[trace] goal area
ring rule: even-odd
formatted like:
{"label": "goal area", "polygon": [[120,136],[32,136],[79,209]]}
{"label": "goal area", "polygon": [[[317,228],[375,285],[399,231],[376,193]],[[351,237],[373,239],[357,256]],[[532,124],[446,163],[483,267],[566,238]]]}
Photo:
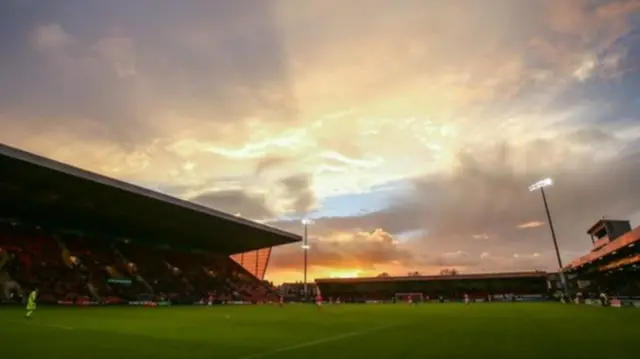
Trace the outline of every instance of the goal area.
{"label": "goal area", "polygon": [[395,293],[394,298],[396,302],[409,302],[416,303],[423,302],[424,298],[423,293],[414,293],[411,292],[407,293]]}

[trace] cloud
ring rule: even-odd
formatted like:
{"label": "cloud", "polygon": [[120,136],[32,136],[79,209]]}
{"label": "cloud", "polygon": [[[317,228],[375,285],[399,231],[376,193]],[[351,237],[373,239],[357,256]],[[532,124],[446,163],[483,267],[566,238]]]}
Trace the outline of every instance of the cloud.
{"label": "cloud", "polygon": [[[461,154],[458,168],[448,176],[428,176],[414,180],[414,191],[395,200],[390,208],[361,216],[317,218],[312,230],[316,234],[331,236],[352,228],[370,228],[376,225],[383,225],[389,233],[402,233],[407,231],[424,230],[428,235],[407,243],[405,248],[410,248],[412,253],[445,253],[428,259],[416,259],[424,265],[458,265],[477,269],[484,265],[495,268],[511,268],[516,266],[509,253],[539,252],[551,246],[550,237],[542,222],[533,222],[527,219],[544,216],[544,207],[539,196],[526,190],[529,184],[543,176],[538,170],[519,171],[517,167],[521,157],[515,155],[516,150],[501,146],[490,154]],[[561,249],[567,257],[589,250],[590,242],[584,233],[590,225],[604,214],[611,217],[624,218],[637,211],[640,197],[634,195],[633,187],[640,181],[640,153],[617,161],[604,163],[583,159],[579,166],[559,165],[553,173],[554,185],[546,191]],[[555,269],[553,256],[536,257],[535,266]],[[484,253],[490,247],[493,260],[491,264],[479,262],[479,257],[468,253]],[[470,240],[479,233],[486,233],[484,241]],[[532,260],[520,254],[519,261]],[[566,158],[575,161],[577,157],[573,155]],[[286,228],[288,223],[280,223]],[[551,146],[563,146],[556,143]],[[518,230],[528,228],[526,232]]]}
{"label": "cloud", "polygon": [[517,228],[522,229],[526,229],[539,227],[545,225],[545,223],[540,221],[531,221],[523,223],[522,223],[517,226]]}
{"label": "cloud", "polygon": [[[83,3],[84,17],[90,25],[68,16],[69,5],[47,9],[51,23],[38,24],[38,9],[32,9],[21,23],[3,21],[5,32],[19,39],[21,30],[32,25],[32,41],[26,45],[11,40],[12,51],[34,61],[12,64],[21,71],[4,80],[21,82],[0,105],[6,114],[21,121],[2,125],[23,129],[28,126],[30,130],[45,133],[57,128],[75,128],[71,143],[86,137],[107,139],[114,146],[153,141],[157,138],[205,131],[213,135],[214,124],[233,123],[233,127],[240,127],[251,117],[263,121],[275,116],[282,121],[297,111],[286,72],[287,62],[275,26],[272,4],[266,3],[257,5],[252,1],[239,1],[227,7],[213,4],[198,7],[194,4],[178,9],[167,3],[157,6],[172,14],[170,18],[159,12],[149,17],[146,8],[135,4],[121,4],[118,11],[111,11],[95,0]],[[91,122],[100,127],[100,131],[87,132],[78,122]],[[14,4],[3,4],[3,14],[12,14]],[[231,26],[239,19],[250,27]],[[29,46],[40,50],[40,54],[29,53]],[[99,145],[92,151],[101,151]],[[244,131],[239,140],[244,141]]]}
{"label": "cloud", "polygon": [[[310,266],[320,268],[324,267],[337,269],[344,268],[357,268],[363,270],[370,270],[379,265],[391,264],[395,261],[407,262],[412,260],[413,256],[409,251],[401,248],[390,234],[381,229],[376,229],[370,232],[345,233],[329,237],[322,237],[312,236],[309,241],[311,248],[309,254]],[[273,253],[272,264],[279,270],[299,270],[303,266],[300,246],[286,246]]]}
{"label": "cloud", "polygon": [[129,38],[120,36],[114,36],[110,37],[106,37],[101,39],[94,45],[93,50],[100,54],[109,64],[117,74],[117,76],[123,78],[136,75],[136,63],[135,46],[133,40]]}
{"label": "cloud", "polygon": [[284,188],[285,196],[291,199],[291,212],[297,214],[306,214],[312,209],[315,204],[315,195],[311,186],[311,176],[304,174],[299,175],[295,175],[282,179],[280,182]]}
{"label": "cloud", "polygon": [[277,168],[287,164],[292,160],[284,157],[269,156],[261,158],[256,166],[255,173],[256,176],[259,176],[271,170],[277,169]]}
{"label": "cloud", "polygon": [[[379,228],[402,240],[390,247],[413,254],[373,266],[365,264],[365,258],[328,251],[327,256],[389,273],[417,270],[437,273],[438,261],[463,266],[466,271],[520,267],[532,252],[541,254],[530,265],[546,263],[553,268],[553,256],[546,255],[550,235],[543,225],[523,230],[517,226],[546,218],[540,197],[525,189],[540,178],[553,177],[556,183],[547,193],[562,250],[566,257],[586,251],[590,243],[582,232],[595,217],[625,217],[639,211],[633,189],[638,180],[639,104],[637,0],[520,1],[516,0],[425,1],[409,0],[392,6],[385,0],[252,1],[214,2],[124,2],[115,4],[89,0],[72,4],[29,4],[7,1],[0,3],[0,39],[4,49],[0,64],[0,141],[88,169],[189,199],[198,199],[223,210],[275,221],[283,228],[299,231],[299,221],[282,219],[307,215],[317,219],[311,229],[319,241],[339,242],[344,253],[357,249],[346,242],[373,245],[353,233],[373,233]],[[467,253],[454,259],[443,253]]]}
{"label": "cloud", "polygon": [[74,41],[73,37],[66,32],[64,30],[59,24],[50,24],[46,25],[37,26],[34,31],[32,40],[35,47],[41,51],[61,51],[66,47],[71,45]]}
{"label": "cloud", "polygon": [[236,191],[231,190],[227,191],[221,191],[202,194],[189,200],[203,205],[232,214],[255,220],[271,219],[274,215],[267,204],[265,197],[257,194],[248,194],[241,191]]}

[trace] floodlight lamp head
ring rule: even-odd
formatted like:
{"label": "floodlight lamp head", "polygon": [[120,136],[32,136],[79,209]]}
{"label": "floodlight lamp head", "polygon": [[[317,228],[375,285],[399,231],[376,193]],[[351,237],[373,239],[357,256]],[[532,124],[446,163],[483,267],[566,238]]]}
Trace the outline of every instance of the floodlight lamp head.
{"label": "floodlight lamp head", "polygon": [[312,220],[307,218],[305,218],[301,220],[301,222],[303,225],[307,225],[312,224]]}
{"label": "floodlight lamp head", "polygon": [[306,244],[303,244],[305,245],[302,245],[302,247],[305,251],[310,249],[310,245]]}
{"label": "floodlight lamp head", "polygon": [[551,178],[548,178],[541,180],[529,186],[529,191],[532,192],[545,187],[550,186],[554,183],[553,182]]}

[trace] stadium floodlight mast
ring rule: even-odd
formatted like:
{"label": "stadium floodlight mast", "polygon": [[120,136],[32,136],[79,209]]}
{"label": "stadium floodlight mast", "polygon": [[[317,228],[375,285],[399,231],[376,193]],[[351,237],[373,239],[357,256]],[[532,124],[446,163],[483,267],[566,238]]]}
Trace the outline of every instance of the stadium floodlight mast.
{"label": "stadium floodlight mast", "polygon": [[300,221],[304,227],[303,245],[302,245],[304,257],[304,283],[303,281],[304,287],[304,294],[305,300],[308,296],[308,283],[307,279],[308,269],[308,252],[310,248],[308,241],[308,226],[314,222],[310,219],[305,218]]}
{"label": "stadium floodlight mast", "polygon": [[564,273],[564,269],[553,224],[550,212],[548,205],[544,188],[554,185],[551,178],[546,178],[535,183],[529,186],[529,191],[533,192],[539,189],[541,193],[549,225],[557,259],[559,267],[559,274],[564,293],[568,297],[570,297],[567,282]]}

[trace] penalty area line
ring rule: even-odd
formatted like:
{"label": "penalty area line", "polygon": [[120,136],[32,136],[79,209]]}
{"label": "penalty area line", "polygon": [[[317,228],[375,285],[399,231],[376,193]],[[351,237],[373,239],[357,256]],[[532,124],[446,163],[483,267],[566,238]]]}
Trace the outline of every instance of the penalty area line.
{"label": "penalty area line", "polygon": [[302,343],[294,345],[288,346],[273,350],[245,356],[238,359],[256,359],[269,357],[280,353],[287,352],[309,347],[320,345],[327,343],[341,340],[352,337],[365,335],[374,332],[395,327],[398,325],[385,325],[359,331],[350,332],[322,339]]}

